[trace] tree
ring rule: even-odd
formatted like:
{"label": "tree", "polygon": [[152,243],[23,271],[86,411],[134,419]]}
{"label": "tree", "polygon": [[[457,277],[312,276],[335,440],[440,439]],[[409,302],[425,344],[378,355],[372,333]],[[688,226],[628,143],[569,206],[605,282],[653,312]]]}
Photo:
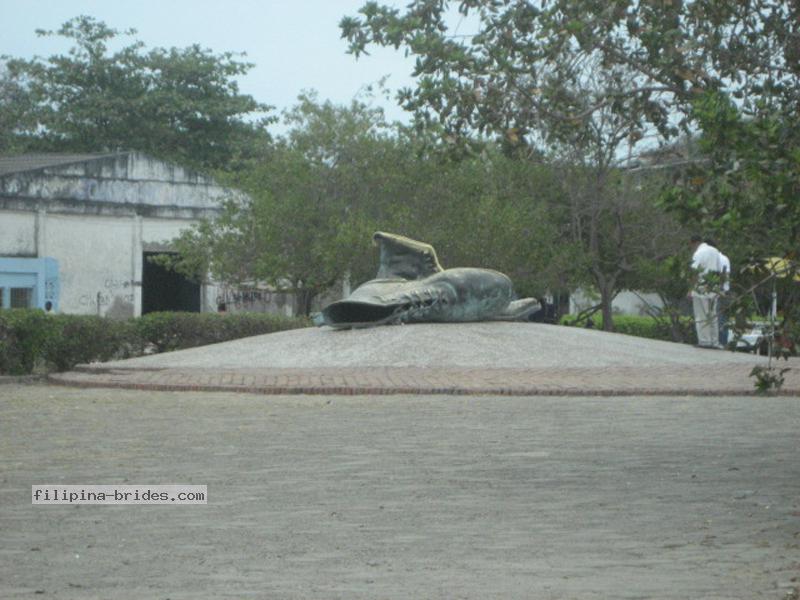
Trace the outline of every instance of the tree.
{"label": "tree", "polygon": [[4,67],[0,75],[0,154],[14,154],[24,147],[24,140],[20,139],[19,131],[27,110],[27,94],[20,84],[9,76],[7,71]]}
{"label": "tree", "polygon": [[[795,249],[797,214],[787,207],[797,191],[797,112],[800,96],[800,8],[796,3],[776,0],[748,0],[726,3],[712,0],[648,2],[641,0],[549,0],[536,3],[513,0],[465,0],[458,2],[458,17],[472,29],[465,35],[456,35],[448,24],[455,1],[415,0],[403,11],[369,1],[356,17],[345,17],[339,26],[356,57],[373,45],[401,48],[416,57],[417,89],[401,91],[399,99],[421,126],[435,126],[446,138],[469,146],[474,132],[493,134],[520,144],[564,145],[584,155],[587,144],[619,156],[613,137],[593,137],[595,132],[620,133],[620,142],[640,149],[651,134],[663,142],[681,133],[704,132],[711,149],[711,173],[739,175],[701,179],[706,186],[725,190],[722,196],[696,193],[697,173],[665,199],[664,204],[686,221],[738,241],[765,216],[774,216],[788,230],[779,243],[754,238],[749,251],[762,255],[772,252],[784,257]],[[595,169],[599,185],[609,173],[598,159],[583,166]],[[608,191],[597,188],[600,197]]]}
{"label": "tree", "polygon": [[660,259],[676,250],[671,234],[675,229],[675,222],[655,205],[656,191],[629,174],[623,166],[629,163],[642,126],[641,115],[637,116],[634,103],[630,103],[631,112],[622,116],[608,106],[592,107],[593,98],[615,88],[622,90],[627,82],[632,85],[631,77],[614,76],[610,80],[600,71],[577,77],[567,89],[575,107],[585,104],[580,122],[568,127],[558,117],[552,124],[551,136],[557,168],[562,174],[561,181],[567,198],[571,240],[580,250],[580,259],[588,275],[587,279],[599,294],[604,330],[614,330],[612,303],[619,292],[630,287],[636,276],[636,268],[646,262]]}
{"label": "tree", "polygon": [[369,3],[362,9],[363,19],[345,18],[340,25],[353,53],[360,55],[369,44],[401,46],[419,56],[415,73],[419,78],[418,89],[402,91],[400,98],[422,127],[433,127],[455,143],[475,147],[475,133],[497,135],[510,155],[525,159],[537,145],[547,149],[562,171],[569,226],[566,237],[581,256],[574,256],[587,275],[576,279],[593,284],[600,294],[604,328],[613,329],[612,302],[633,268],[633,258],[651,249],[651,239],[641,233],[658,215],[650,200],[631,193],[617,170],[643,136],[649,120],[659,127],[666,127],[666,116],[652,98],[669,91],[666,86],[642,85],[636,72],[622,64],[606,65],[599,54],[565,33],[579,34],[580,22],[564,22],[559,44],[551,39],[563,14],[521,2],[462,2],[458,10],[479,30],[473,35],[451,36],[447,24],[447,2],[413,1],[406,13]]}
{"label": "tree", "polygon": [[[697,139],[699,158],[684,169],[680,181],[664,193],[663,205],[688,224],[700,224],[709,235],[713,235],[731,259],[733,300],[728,310],[730,320],[737,322],[737,330],[744,330],[755,313],[767,318],[773,287],[779,291],[781,323],[779,327],[791,347],[800,337],[800,287],[794,278],[800,269],[797,259],[800,240],[800,130],[795,109],[762,99],[755,110],[741,110],[726,93],[716,92],[706,95],[694,103],[694,114],[702,127],[702,133]],[[789,272],[773,273],[762,266],[771,256],[785,259]],[[759,303],[758,296],[767,298]]]}
{"label": "tree", "polygon": [[231,284],[265,283],[297,294],[299,312],[307,315],[316,299],[347,277],[354,286],[375,276],[376,252],[370,245],[371,234],[378,229],[396,232],[432,243],[447,266],[492,267],[510,274],[521,293],[543,297],[548,290],[561,289],[571,275],[569,243],[561,243],[553,210],[558,189],[553,173],[545,164],[533,165],[509,158],[490,145],[479,155],[456,161],[430,151],[430,141],[407,129],[386,125],[381,112],[357,102],[345,107],[318,101],[313,94],[305,94],[286,117],[292,129],[273,144],[265,160],[244,161],[222,181],[247,193],[249,197],[230,200],[219,218],[201,223],[174,242],[181,256],[178,266],[185,273]]}
{"label": "tree", "polygon": [[286,117],[293,129],[272,145],[265,159],[245,161],[233,172],[221,177],[222,181],[245,192],[247,196],[231,199],[217,219],[205,221],[186,231],[174,244],[180,255],[177,269],[199,276],[210,275],[214,281],[230,284],[267,284],[295,295],[297,314],[309,315],[316,298],[348,276],[366,279],[368,270],[375,273],[369,243],[371,234],[377,227],[371,216],[381,209],[379,202],[370,207],[370,193],[381,186],[376,179],[391,170],[386,158],[393,158],[393,142],[381,133],[385,125],[381,113],[357,102],[345,108],[318,102],[315,96],[306,94]]}
{"label": "tree", "polygon": [[[631,135],[640,137],[645,118],[665,126],[665,111],[654,100],[671,89],[665,85],[643,85],[631,75],[638,72],[617,61],[611,62],[591,43],[602,32],[592,33],[592,13],[600,10],[598,2],[560,0],[536,6],[533,2],[469,0],[458,3],[458,12],[473,30],[461,35],[453,33],[448,21],[454,1],[416,0],[404,12],[369,1],[361,10],[361,18],[345,17],[339,24],[353,54],[357,57],[371,45],[402,47],[417,58],[414,74],[418,79],[418,88],[401,90],[399,101],[423,124],[439,125],[446,136],[456,141],[468,140],[472,132],[494,134],[516,145],[581,137],[596,111],[607,107],[615,117],[627,121]],[[622,3],[617,2],[610,7],[617,13]]]}
{"label": "tree", "polygon": [[656,206],[654,190],[636,183],[631,175],[619,169],[603,169],[574,160],[558,166],[568,205],[567,211],[570,225],[568,235],[577,249],[575,258],[585,273],[584,278],[572,280],[574,284],[587,284],[597,291],[604,329],[613,330],[612,302],[619,292],[625,289],[637,289],[641,281],[642,271],[675,253],[680,246],[677,223]]}
{"label": "tree", "polygon": [[82,16],[69,20],[57,31],[36,31],[41,36],[61,36],[74,43],[67,54],[29,60],[5,58],[8,75],[5,84],[15,91],[13,98],[4,93],[0,100],[4,107],[22,108],[22,114],[13,132],[28,150],[92,152],[134,149],[196,167],[210,169],[222,167],[232,158],[265,137],[266,117],[254,122],[251,118],[268,111],[269,107],[239,92],[235,78],[247,72],[253,65],[239,61],[233,53],[215,54],[196,45],[182,49],[175,48],[146,50],[142,42],[137,41],[115,52],[109,51],[109,44],[122,35],[134,35],[134,30],[120,32],[90,17]]}
{"label": "tree", "polygon": [[[497,269],[510,276],[519,295],[543,298],[547,295],[566,289],[582,275],[576,271],[576,248],[568,237],[569,225],[563,217],[563,196],[554,170],[546,163],[507,157],[498,145],[487,144],[480,155],[461,157],[456,160],[432,150],[423,151],[414,162],[412,171],[408,174],[409,186],[398,230],[431,243],[445,266],[469,266]],[[423,141],[425,147],[430,148],[430,144]]]}
{"label": "tree", "polygon": [[[605,107],[618,116],[654,125],[663,136],[674,135],[691,123],[692,102],[708,91],[726,90],[735,96],[753,101],[767,94],[795,103],[800,54],[798,39],[800,8],[796,3],[777,0],[746,0],[731,3],[712,0],[647,2],[642,0],[545,0],[538,2],[511,0],[413,0],[405,12],[367,1],[357,17],[344,17],[339,25],[352,53],[357,57],[373,45],[402,48],[417,58],[414,74],[420,79],[416,89],[402,91],[399,100],[422,120],[436,119],[453,135],[473,129],[519,136],[540,130],[538,122],[558,122],[568,126]],[[576,80],[591,75],[604,81],[586,96],[574,95]],[[456,5],[459,19],[472,29],[466,35],[454,33],[448,22]]]}

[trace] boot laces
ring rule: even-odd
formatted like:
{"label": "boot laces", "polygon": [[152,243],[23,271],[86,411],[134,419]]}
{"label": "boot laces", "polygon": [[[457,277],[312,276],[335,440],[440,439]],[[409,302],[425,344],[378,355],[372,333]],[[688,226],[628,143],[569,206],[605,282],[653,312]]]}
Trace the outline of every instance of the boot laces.
{"label": "boot laces", "polygon": [[418,291],[407,292],[400,296],[401,303],[395,310],[392,316],[393,322],[400,323],[407,322],[413,318],[422,316],[433,311],[441,305],[446,305],[448,300],[443,290],[426,288],[420,292]]}

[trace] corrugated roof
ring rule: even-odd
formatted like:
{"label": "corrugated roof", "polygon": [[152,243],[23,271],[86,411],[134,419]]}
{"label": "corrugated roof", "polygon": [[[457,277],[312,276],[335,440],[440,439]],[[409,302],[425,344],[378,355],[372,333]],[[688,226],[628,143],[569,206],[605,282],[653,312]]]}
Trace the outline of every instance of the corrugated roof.
{"label": "corrugated roof", "polygon": [[117,156],[123,153],[81,154],[42,153],[40,154],[27,154],[12,156],[0,156],[0,176],[44,168],[88,161],[111,156]]}

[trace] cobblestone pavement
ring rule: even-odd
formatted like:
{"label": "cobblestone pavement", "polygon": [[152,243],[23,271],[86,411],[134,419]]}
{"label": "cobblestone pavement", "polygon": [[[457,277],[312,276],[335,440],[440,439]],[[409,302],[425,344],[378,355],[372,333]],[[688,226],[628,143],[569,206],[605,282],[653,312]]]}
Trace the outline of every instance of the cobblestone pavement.
{"label": "cobblestone pavement", "polygon": [[[538,369],[472,368],[401,368],[379,367],[305,368],[301,369],[257,368],[220,369],[206,368],[122,369],[88,368],[73,372],[50,375],[51,383],[81,387],[102,387],[178,391],[235,391],[271,394],[378,394],[532,395],[749,395],[754,393],[754,380],[749,376],[752,364],[707,364],[696,366],[672,365],[637,367],[570,367]],[[792,360],[781,393],[791,395],[800,394],[800,362]]]}
{"label": "cobblestone pavement", "polygon": [[[0,395],[0,598],[219,600],[386,599],[787,600],[800,577],[800,398],[593,397],[277,396],[205,392],[189,393],[4,385]],[[31,484],[206,484],[210,493],[207,506],[32,506]]]}

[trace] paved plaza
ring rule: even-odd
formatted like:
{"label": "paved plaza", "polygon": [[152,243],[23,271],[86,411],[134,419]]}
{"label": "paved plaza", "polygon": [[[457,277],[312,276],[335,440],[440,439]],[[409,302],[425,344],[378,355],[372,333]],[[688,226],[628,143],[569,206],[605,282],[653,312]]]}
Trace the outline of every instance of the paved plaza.
{"label": "paved plaza", "polygon": [[[748,373],[760,358],[577,329],[478,323],[469,327],[400,327],[354,332],[300,330],[105,365],[89,365],[41,383],[0,385],[0,598],[119,599],[523,599],[797,599],[800,582],[800,397],[795,361],[781,396],[755,397]],[[135,506],[31,505],[32,484],[208,485],[208,505]]]}
{"label": "paved plaza", "polygon": [[[613,397],[289,396],[198,392],[190,393],[0,385],[0,537],[0,598],[210,599],[215,598],[303,599],[404,598],[724,599],[789,598],[800,574],[800,398]],[[209,500],[206,506],[31,506],[30,485],[43,483],[208,484]]]}

